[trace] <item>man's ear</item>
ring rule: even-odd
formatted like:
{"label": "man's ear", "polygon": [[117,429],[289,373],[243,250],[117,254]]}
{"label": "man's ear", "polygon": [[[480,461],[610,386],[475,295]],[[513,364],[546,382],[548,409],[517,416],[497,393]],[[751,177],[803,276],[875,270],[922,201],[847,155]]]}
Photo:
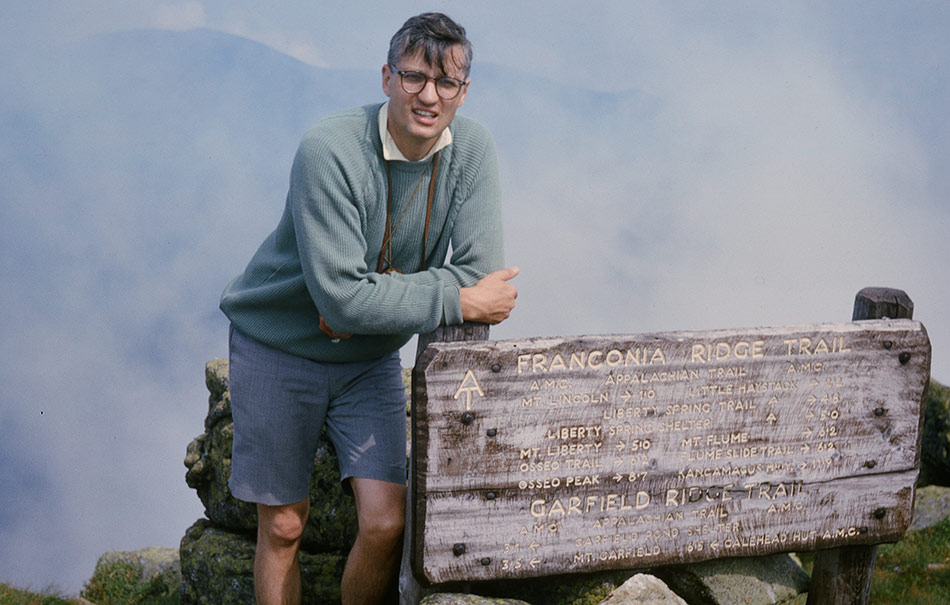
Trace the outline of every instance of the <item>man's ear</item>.
{"label": "man's ear", "polygon": [[470,78],[466,79],[466,84],[463,88],[460,94],[460,98],[458,102],[458,107],[462,106],[465,100],[468,90],[470,86],[471,80]]}
{"label": "man's ear", "polygon": [[382,68],[382,88],[384,93],[388,98],[391,94],[391,88],[390,88],[393,78],[394,74],[392,73],[391,68],[387,63]]}

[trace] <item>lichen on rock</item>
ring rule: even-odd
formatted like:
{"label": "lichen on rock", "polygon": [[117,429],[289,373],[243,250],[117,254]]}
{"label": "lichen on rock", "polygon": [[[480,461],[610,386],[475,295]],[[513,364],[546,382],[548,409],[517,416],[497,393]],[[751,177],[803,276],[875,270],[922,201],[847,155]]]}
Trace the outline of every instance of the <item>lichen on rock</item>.
{"label": "lichen on rock", "polygon": [[[190,605],[245,604],[254,602],[254,587],[253,576],[255,541],[251,536],[228,531],[214,526],[209,521],[201,519],[188,529],[181,543],[181,571],[183,584],[180,603]],[[312,553],[301,550],[300,555],[301,578],[305,604],[321,604],[340,602],[339,587],[346,555],[335,553]]]}
{"label": "lichen on rock", "polygon": [[[233,440],[233,425],[228,387],[228,364],[226,360],[216,359],[206,364],[206,383],[210,392],[208,416],[205,421],[205,432],[194,439],[187,447],[184,463],[188,470],[185,477],[188,485],[196,490],[204,506],[207,518],[218,527],[237,532],[255,532],[257,524],[256,505],[234,499],[228,487],[231,464],[231,447]],[[324,429],[315,458],[310,487],[311,513],[303,538],[303,548],[316,552],[330,552],[349,548],[355,538],[356,526],[355,506],[350,496],[345,493],[340,482],[336,455]]]}
{"label": "lichen on rock", "polygon": [[[182,541],[180,551],[183,576],[182,603],[253,603],[253,573],[254,541],[257,525],[256,505],[236,500],[229,489],[233,427],[228,386],[228,361],[216,358],[206,365],[206,382],[210,395],[204,433],[195,438],[187,447],[184,460],[187,484],[196,491],[205,508],[206,519],[199,520],[187,532]],[[314,462],[310,488],[310,514],[302,541],[300,557],[310,602],[318,603],[339,601],[339,586],[346,555],[355,539],[357,524],[355,506],[351,496],[345,493],[340,482],[336,455],[324,429]]]}
{"label": "lichen on rock", "polygon": [[179,594],[182,582],[178,550],[166,548],[146,548],[135,551],[111,551],[104,554],[99,558],[92,577],[86,584],[82,592],[84,598],[101,605],[112,603],[136,603],[154,599],[171,599]]}

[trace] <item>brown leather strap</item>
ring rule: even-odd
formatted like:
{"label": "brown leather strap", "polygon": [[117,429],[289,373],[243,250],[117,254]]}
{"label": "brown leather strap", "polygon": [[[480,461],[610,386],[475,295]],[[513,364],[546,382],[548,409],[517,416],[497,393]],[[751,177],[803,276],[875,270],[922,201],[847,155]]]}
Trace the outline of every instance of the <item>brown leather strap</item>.
{"label": "brown leather strap", "polygon": [[[434,198],[437,171],[439,160],[439,152],[436,152],[432,161],[432,171],[429,188],[428,195],[421,254],[420,269],[424,268],[426,257],[427,241]],[[392,215],[392,180],[388,161],[386,161],[387,191],[386,227],[377,265],[377,273],[383,273],[383,268],[386,248],[390,243],[392,236],[391,213]]]}
{"label": "brown leather strap", "polygon": [[380,250],[377,268],[377,273],[382,273],[384,260],[385,251],[391,237],[391,220],[392,198],[392,187],[390,170],[389,165],[389,161],[385,161],[387,181],[387,196],[386,219],[386,225],[382,245]]}
{"label": "brown leather strap", "polygon": [[433,158],[433,166],[428,195],[427,205],[422,246],[421,259],[419,269],[423,269],[425,266],[427,241],[430,223],[431,213],[433,205],[434,194],[436,182],[436,177],[439,159],[439,154],[437,151]]}

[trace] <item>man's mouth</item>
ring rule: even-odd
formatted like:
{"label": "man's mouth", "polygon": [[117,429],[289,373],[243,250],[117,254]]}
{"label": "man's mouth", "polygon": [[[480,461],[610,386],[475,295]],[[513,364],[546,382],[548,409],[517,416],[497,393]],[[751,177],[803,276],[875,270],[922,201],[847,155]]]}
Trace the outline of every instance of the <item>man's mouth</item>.
{"label": "man's mouth", "polygon": [[436,114],[432,112],[420,109],[414,109],[413,113],[422,117],[429,118],[435,118]]}

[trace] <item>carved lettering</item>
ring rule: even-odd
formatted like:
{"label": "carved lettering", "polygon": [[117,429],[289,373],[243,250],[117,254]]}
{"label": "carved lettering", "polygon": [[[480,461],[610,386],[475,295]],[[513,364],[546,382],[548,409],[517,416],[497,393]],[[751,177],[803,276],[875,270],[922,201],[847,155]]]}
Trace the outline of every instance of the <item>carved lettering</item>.
{"label": "carved lettering", "polygon": [[567,354],[567,360],[564,354],[558,353],[549,356],[543,353],[539,353],[519,355],[517,359],[517,369],[518,375],[525,372],[540,373],[559,371],[575,371],[589,369],[612,368],[659,364],[663,365],[667,363],[667,356],[663,349],[658,347],[639,346],[625,350],[616,349],[585,351],[577,351]]}
{"label": "carved lettering", "polygon": [[[445,576],[429,578],[432,582],[451,581],[460,569],[473,580],[592,570],[635,568],[720,557],[757,555],[868,542],[872,533],[892,540],[912,496],[920,404],[909,405],[907,395],[924,391],[929,348],[923,330],[911,323],[873,321],[824,326],[662,334],[645,337],[597,337],[534,339],[434,346],[424,353],[424,376],[414,375],[427,396],[413,415],[427,431],[418,441],[417,466],[426,478],[416,499],[430,507],[418,513],[427,526],[414,540],[434,544],[424,556],[446,557],[446,565],[424,563],[423,572],[435,569]],[[481,544],[477,558],[452,556],[452,544],[472,543],[471,534],[498,533]],[[912,361],[897,363],[897,355],[906,351]]]}
{"label": "carved lettering", "polygon": [[755,359],[764,357],[764,351],[765,341],[761,340],[749,341],[704,343],[696,343],[692,345],[689,359],[689,363],[704,363],[717,362],[732,359]]}

